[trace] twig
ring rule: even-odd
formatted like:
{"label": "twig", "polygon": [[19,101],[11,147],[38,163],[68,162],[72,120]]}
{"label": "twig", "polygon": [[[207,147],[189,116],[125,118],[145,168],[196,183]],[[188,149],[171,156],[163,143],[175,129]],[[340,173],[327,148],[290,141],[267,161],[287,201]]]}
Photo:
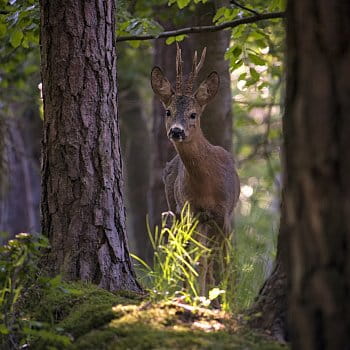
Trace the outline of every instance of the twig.
{"label": "twig", "polygon": [[214,32],[229,28],[233,28],[239,25],[253,23],[264,20],[269,19],[283,18],[286,14],[283,12],[272,12],[274,13],[259,14],[252,16],[238,19],[222,23],[217,25],[190,27],[169,31],[165,31],[159,34],[141,35],[134,35],[117,37],[116,42],[128,41],[137,40],[141,41],[146,40],[150,40],[164,38],[181,35],[193,33]]}
{"label": "twig", "polygon": [[230,3],[242,9],[254,14],[255,15],[260,15],[260,13],[252,9],[246,7],[240,4],[236,1],[235,0],[231,0]]}
{"label": "twig", "polygon": [[233,99],[233,103],[239,104],[246,105],[250,107],[263,107],[276,106],[280,106],[283,104],[279,103],[265,102],[257,103],[246,101],[239,100]]}

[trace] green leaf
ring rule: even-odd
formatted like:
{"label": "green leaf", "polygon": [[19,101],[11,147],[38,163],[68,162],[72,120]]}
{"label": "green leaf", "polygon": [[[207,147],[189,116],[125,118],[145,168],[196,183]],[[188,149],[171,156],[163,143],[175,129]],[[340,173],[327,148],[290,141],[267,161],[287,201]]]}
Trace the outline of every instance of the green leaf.
{"label": "green leaf", "polygon": [[4,334],[4,335],[9,333],[9,331],[5,325],[1,323],[0,326],[0,334]]}
{"label": "green leaf", "polygon": [[7,28],[6,24],[2,23],[0,23],[0,38],[4,37],[6,33]]}
{"label": "green leaf", "polygon": [[29,48],[29,43],[27,39],[25,38],[22,43],[22,47],[27,48]]}
{"label": "green leaf", "polygon": [[175,41],[178,42],[180,42],[184,40],[187,36],[188,35],[179,35],[175,37]]}
{"label": "green leaf", "polygon": [[235,58],[237,58],[241,55],[242,51],[242,48],[238,46],[237,46],[232,50],[232,54],[233,54]]}
{"label": "green leaf", "polygon": [[215,299],[220,295],[225,293],[225,291],[223,290],[218,289],[220,288],[214,288],[209,291],[209,298],[211,301]]}
{"label": "green leaf", "polygon": [[12,34],[10,40],[11,45],[15,48],[16,48],[20,45],[23,38],[23,32],[19,30],[15,30]]}
{"label": "green leaf", "polygon": [[230,66],[230,70],[233,71],[242,66],[243,65],[243,61],[241,59],[237,60],[233,59],[232,61],[231,59]]}
{"label": "green leaf", "polygon": [[266,65],[266,61],[257,55],[250,53],[248,55],[250,59],[254,64],[262,66]]}
{"label": "green leaf", "polygon": [[245,80],[247,75],[247,73],[245,72],[241,74],[240,74],[238,78],[238,81],[243,80]]}
{"label": "green leaf", "polygon": [[49,280],[49,283],[52,288],[56,288],[61,284],[62,280],[62,279],[61,275],[58,275],[53,278]]}
{"label": "green leaf", "polygon": [[176,41],[176,37],[173,36],[166,39],[166,44],[169,45],[175,42]]}
{"label": "green leaf", "polygon": [[190,2],[190,0],[177,0],[177,4],[180,9],[182,9],[186,7]]}
{"label": "green leaf", "polygon": [[250,73],[253,79],[257,80],[255,81],[259,80],[260,76],[258,72],[253,68],[252,67],[248,70],[250,70]]}

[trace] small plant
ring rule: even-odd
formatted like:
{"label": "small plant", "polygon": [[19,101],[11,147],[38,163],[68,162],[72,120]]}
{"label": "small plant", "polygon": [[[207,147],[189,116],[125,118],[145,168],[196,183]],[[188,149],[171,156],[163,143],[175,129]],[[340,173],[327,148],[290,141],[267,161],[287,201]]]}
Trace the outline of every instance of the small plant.
{"label": "small plant", "polygon": [[[153,268],[151,267],[138,257],[132,254],[132,257],[140,263],[142,267],[140,275],[144,278],[144,282],[148,287],[151,299],[156,300],[169,300],[177,297],[193,305],[207,307],[215,300],[220,300],[222,309],[227,311],[232,310],[233,306],[235,286],[234,281],[235,271],[234,250],[232,242],[232,236],[224,238],[222,246],[209,249],[201,243],[201,234],[198,230],[198,219],[191,214],[188,202],[183,208],[178,219],[172,212],[163,213],[162,220],[160,228],[156,226],[153,234],[148,223],[148,231],[151,243],[154,250],[154,259]],[[214,248],[220,250],[215,253],[221,263],[217,266],[220,271],[220,278],[221,282],[219,286],[215,286],[209,291],[208,295],[200,295],[199,291],[198,276],[198,266],[202,257],[207,257],[214,252]]]}
{"label": "small plant", "polygon": [[189,204],[185,204],[178,219],[172,212],[167,212],[162,214],[162,220],[160,229],[156,226],[153,235],[148,223],[148,231],[152,246],[154,250],[154,263],[152,268],[137,256],[131,255],[134,259],[141,263],[149,279],[149,290],[151,298],[158,300],[170,299],[176,296],[184,298],[188,302],[200,301],[199,289],[197,281],[199,260],[206,254],[210,254],[210,250],[199,242],[200,234],[197,230],[198,220],[191,215]]}
{"label": "small plant", "polygon": [[0,328],[1,344],[7,344],[9,348],[15,347],[17,337],[20,330],[20,326],[15,314],[14,307],[26,285],[28,284],[30,277],[35,273],[37,264],[40,254],[40,248],[47,247],[47,240],[43,237],[34,238],[28,234],[24,233],[19,233],[15,239],[11,240],[5,245],[0,248]]}
{"label": "small plant", "polygon": [[52,279],[42,276],[39,277],[39,261],[43,255],[43,251],[48,247],[48,241],[46,237],[42,236],[35,236],[25,233],[19,233],[14,239],[9,241],[6,245],[0,247],[0,349],[16,349],[37,339],[50,340],[52,344],[67,345],[70,343],[70,338],[64,335],[59,334],[59,331],[51,329],[51,325],[26,318],[21,312],[18,303],[23,301],[24,295],[32,288],[56,288],[60,281],[59,275]]}
{"label": "small plant", "polygon": [[233,234],[231,234],[227,237],[224,237],[221,245],[219,248],[220,250],[218,254],[219,255],[219,260],[222,265],[219,269],[221,273],[220,280],[220,290],[224,291],[221,297],[221,306],[224,311],[232,311],[236,306],[236,300],[237,278],[237,257],[236,259],[237,251],[233,243]]}

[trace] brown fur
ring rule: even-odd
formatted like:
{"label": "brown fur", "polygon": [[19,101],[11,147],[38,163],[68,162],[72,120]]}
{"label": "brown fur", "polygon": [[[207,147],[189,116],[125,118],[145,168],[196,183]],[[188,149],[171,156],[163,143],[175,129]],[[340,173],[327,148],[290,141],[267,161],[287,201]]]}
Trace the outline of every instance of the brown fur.
{"label": "brown fur", "polygon": [[[208,244],[208,237],[211,241],[220,242],[230,232],[233,210],[238,200],[240,189],[239,180],[232,155],[221,147],[210,144],[203,134],[200,125],[200,117],[206,105],[216,94],[219,84],[219,78],[216,72],[211,73],[208,77],[199,87],[196,92],[190,95],[186,94],[188,90],[183,93],[175,92],[159,68],[155,67],[152,72],[152,87],[154,91],[160,98],[167,111],[165,118],[166,131],[178,154],[165,166],[164,175],[165,190],[169,209],[175,213],[179,213],[184,204],[188,202],[193,213],[199,217],[200,223],[200,231],[206,239],[201,239],[202,243]],[[214,275],[214,259],[203,259],[201,263],[200,282],[202,293],[207,293],[208,287],[212,287],[218,282]],[[174,128],[180,128],[183,132],[183,136],[179,139],[173,138],[170,131]]]}

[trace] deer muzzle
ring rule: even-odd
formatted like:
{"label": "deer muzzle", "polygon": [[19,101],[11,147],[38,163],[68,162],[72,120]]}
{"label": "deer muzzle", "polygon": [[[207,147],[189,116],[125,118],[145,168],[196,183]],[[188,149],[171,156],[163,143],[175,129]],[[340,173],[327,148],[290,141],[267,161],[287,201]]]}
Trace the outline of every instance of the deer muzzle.
{"label": "deer muzzle", "polygon": [[180,142],[184,140],[186,136],[185,133],[184,129],[178,127],[174,127],[169,130],[168,135],[169,139],[173,140],[174,141]]}

